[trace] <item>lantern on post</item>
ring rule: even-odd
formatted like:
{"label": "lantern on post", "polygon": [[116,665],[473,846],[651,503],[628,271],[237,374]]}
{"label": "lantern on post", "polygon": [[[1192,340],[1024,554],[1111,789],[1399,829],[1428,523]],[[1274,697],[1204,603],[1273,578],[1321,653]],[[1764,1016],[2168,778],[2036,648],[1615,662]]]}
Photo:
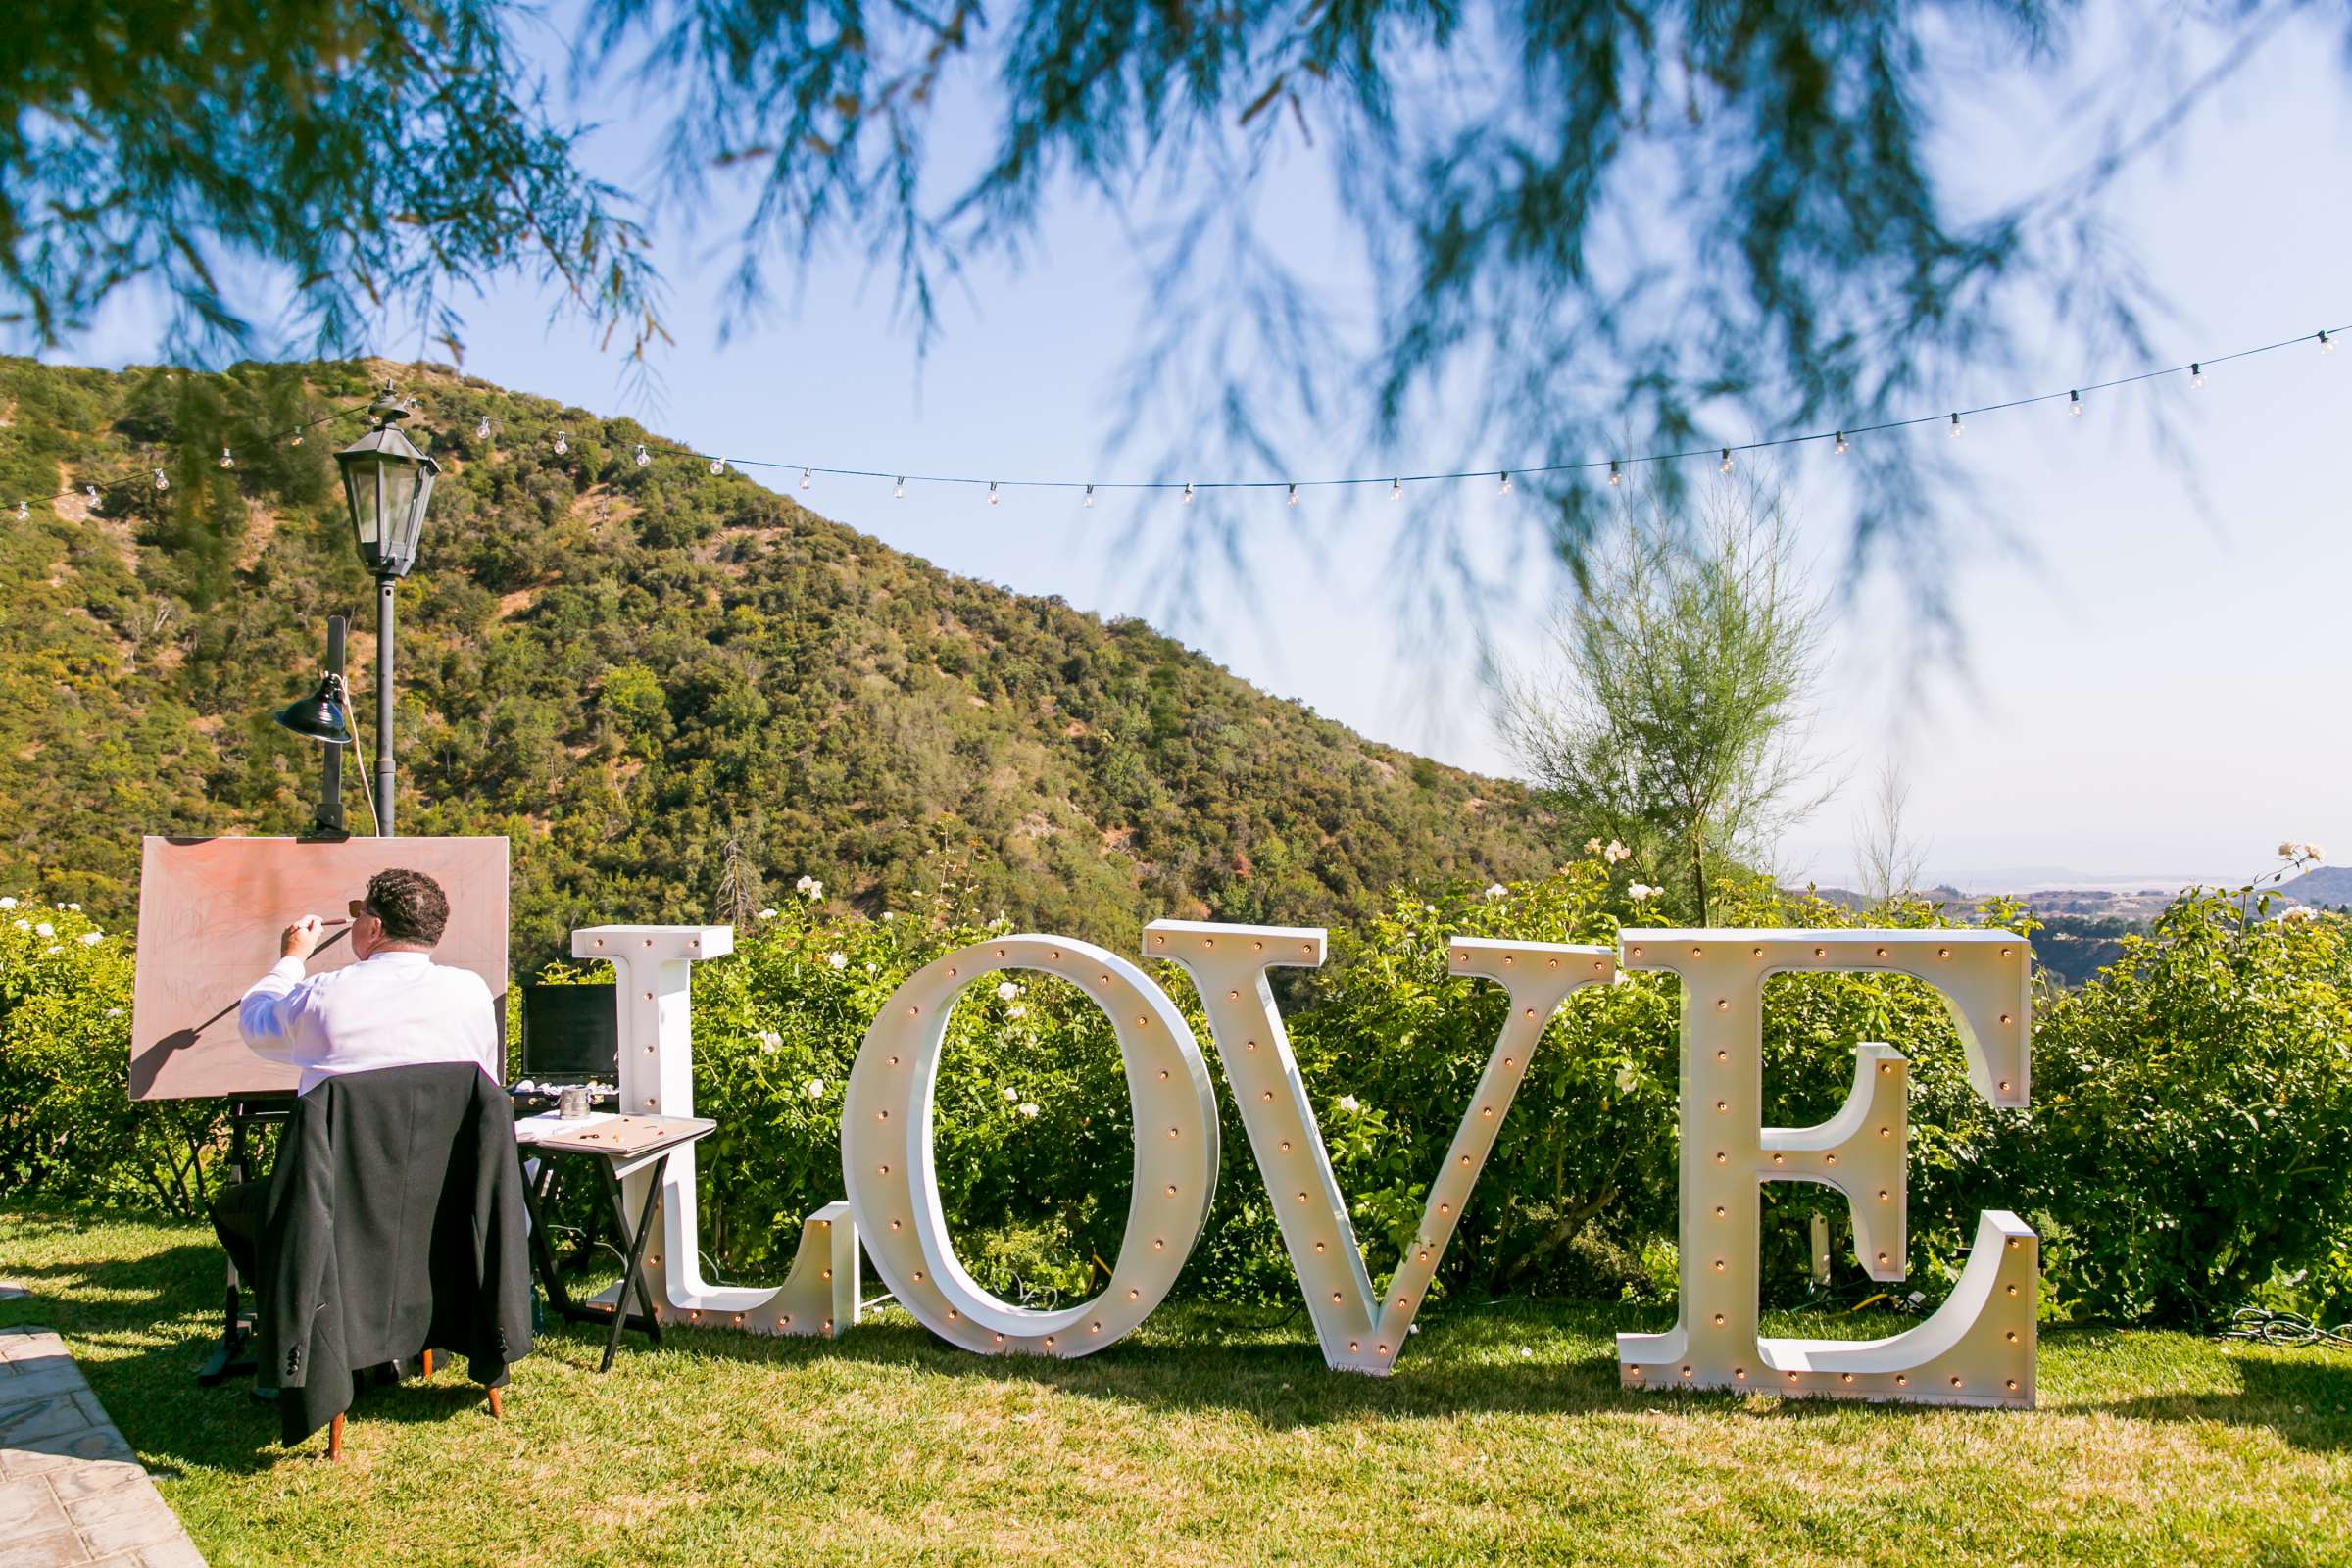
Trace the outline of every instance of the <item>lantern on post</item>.
{"label": "lantern on post", "polygon": [[360,560],[377,581],[378,633],[375,811],[380,835],[394,835],[394,750],[393,739],[394,586],[414,565],[438,465],[411,442],[399,424],[409,414],[387,381],[370,411],[375,420],[369,432],[334,455],[343,479]]}

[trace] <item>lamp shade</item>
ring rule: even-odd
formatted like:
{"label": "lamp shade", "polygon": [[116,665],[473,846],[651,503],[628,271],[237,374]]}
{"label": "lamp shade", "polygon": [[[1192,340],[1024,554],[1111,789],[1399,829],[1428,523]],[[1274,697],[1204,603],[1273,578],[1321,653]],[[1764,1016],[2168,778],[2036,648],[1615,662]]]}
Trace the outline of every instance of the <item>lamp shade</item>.
{"label": "lamp shade", "polygon": [[366,567],[377,577],[404,577],[414,565],[438,465],[411,442],[398,424],[407,415],[387,385],[372,410],[377,422],[369,432],[334,455],[343,479],[358,551]]}
{"label": "lamp shade", "polygon": [[272,716],[280,726],[329,745],[347,745],[352,737],[339,677],[330,674],[322,677],[313,693],[277,710]]}

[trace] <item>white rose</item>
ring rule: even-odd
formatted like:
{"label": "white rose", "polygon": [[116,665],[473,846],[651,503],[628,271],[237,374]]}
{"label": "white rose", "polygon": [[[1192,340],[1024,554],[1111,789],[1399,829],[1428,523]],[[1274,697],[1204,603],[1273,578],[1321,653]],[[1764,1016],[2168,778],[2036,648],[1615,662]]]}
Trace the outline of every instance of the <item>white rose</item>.
{"label": "white rose", "polygon": [[762,1051],[770,1054],[780,1051],[782,1040],[780,1033],[772,1031],[760,1031],[757,1037]]}
{"label": "white rose", "polygon": [[44,955],[55,955],[62,952],[62,946],[52,943],[42,949]]}
{"label": "white rose", "polygon": [[44,921],[37,924],[32,928],[38,937],[47,938],[54,935],[54,929],[51,923]]}
{"label": "white rose", "polygon": [[797,880],[795,884],[795,890],[805,895],[808,894],[810,888],[815,885],[814,878],[803,873]]}
{"label": "white rose", "polygon": [[819,881],[811,879],[805,891],[806,897],[812,902],[822,899],[824,892],[824,885]]}
{"label": "white rose", "polygon": [[1339,1109],[1345,1112],[1353,1113],[1360,1109],[1358,1101],[1350,1095],[1341,1097],[1337,1103]]}
{"label": "white rose", "polygon": [[105,1016],[111,1018],[115,1018],[122,1016],[124,1010],[120,1007],[112,1007],[106,1010]]}
{"label": "white rose", "polygon": [[756,911],[755,919],[767,920],[775,918],[778,912],[774,907],[767,907]]}
{"label": "white rose", "polygon": [[880,915],[881,921],[888,922],[895,920],[895,912],[886,910]]}
{"label": "white rose", "polygon": [[1620,1093],[1631,1093],[1637,1085],[1637,1076],[1631,1066],[1621,1066],[1615,1076],[1615,1083]]}
{"label": "white rose", "polygon": [[848,962],[847,956],[840,952],[833,952],[828,954],[825,960],[830,967],[838,971],[844,969]]}
{"label": "white rose", "polygon": [[1018,1107],[1018,1112],[1023,1118],[1034,1119],[1040,1112],[1040,1106],[1034,1102],[1022,1102]]}
{"label": "white rose", "polygon": [[805,1085],[805,1091],[808,1097],[813,1101],[822,1098],[826,1091],[825,1081],[820,1078],[812,1078]]}
{"label": "white rose", "polygon": [[2317,910],[2307,906],[2295,906],[2282,910],[2278,917],[2282,923],[2299,924],[2309,923],[2316,918]]}
{"label": "white rose", "polygon": [[1009,1018],[1017,1019],[1025,1016],[1027,1010],[1024,1004],[1016,1004],[1007,1008],[1007,1014]]}
{"label": "white rose", "polygon": [[28,931],[31,929],[30,922],[23,918],[19,918],[13,922],[16,929],[23,931]]}
{"label": "white rose", "polygon": [[1597,856],[1603,854],[1604,848],[1601,840],[1596,836],[1588,840],[1585,846],[1586,853]]}
{"label": "white rose", "polygon": [[1020,994],[1018,985],[1010,981],[1003,981],[996,988],[996,994],[1000,1000],[1010,1002]]}
{"label": "white rose", "polygon": [[1009,1086],[1004,1089],[1003,1094],[1005,1101],[1010,1102],[1018,1101],[1019,1097],[1017,1090]]}
{"label": "white rose", "polygon": [[2283,858],[2291,858],[2297,854],[2297,845],[2290,841],[2282,841],[2278,847],[2277,854]]}
{"label": "white rose", "polygon": [[0,896],[0,909],[12,909],[18,906],[19,901],[15,896]]}
{"label": "white rose", "polygon": [[1638,902],[1644,901],[1660,893],[1661,889],[1635,881],[1628,889],[1629,897]]}
{"label": "white rose", "polygon": [[104,940],[103,932],[93,929],[81,934],[77,939],[82,945],[89,946],[97,945]]}
{"label": "white rose", "polygon": [[1485,891],[1485,897],[1492,901],[1506,897],[1508,891],[1502,884],[1496,883],[1489,886]]}
{"label": "white rose", "polygon": [[2304,854],[2311,859],[2315,861],[2324,860],[2325,857],[2322,848],[2316,844],[2306,844],[2302,846]]}
{"label": "white rose", "polygon": [[77,903],[69,903],[63,906],[70,911],[78,912],[81,910],[81,906]]}

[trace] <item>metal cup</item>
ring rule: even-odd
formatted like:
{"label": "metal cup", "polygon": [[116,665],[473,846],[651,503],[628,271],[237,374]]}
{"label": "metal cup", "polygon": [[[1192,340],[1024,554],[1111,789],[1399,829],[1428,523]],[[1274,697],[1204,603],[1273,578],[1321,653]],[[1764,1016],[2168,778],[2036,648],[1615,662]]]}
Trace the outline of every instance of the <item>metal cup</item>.
{"label": "metal cup", "polygon": [[560,1089],[558,1099],[558,1114],[560,1119],[581,1119],[590,1115],[590,1098],[585,1085],[565,1085]]}

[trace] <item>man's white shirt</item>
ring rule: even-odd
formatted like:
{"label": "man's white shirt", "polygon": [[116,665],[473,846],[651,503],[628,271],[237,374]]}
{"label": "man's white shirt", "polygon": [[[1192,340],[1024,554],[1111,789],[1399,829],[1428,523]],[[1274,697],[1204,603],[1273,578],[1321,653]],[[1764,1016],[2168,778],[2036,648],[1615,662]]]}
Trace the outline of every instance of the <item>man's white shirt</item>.
{"label": "man's white shirt", "polygon": [[462,1061],[477,1063],[495,1079],[499,1074],[498,1023],[489,988],[473,971],[433,964],[427,953],[383,951],[348,966],[306,977],[304,959],[284,957],[244,995],[238,1015],[243,1039],[260,1055],[302,1067],[298,1093],[306,1093],[329,1076],[421,1063]]}

